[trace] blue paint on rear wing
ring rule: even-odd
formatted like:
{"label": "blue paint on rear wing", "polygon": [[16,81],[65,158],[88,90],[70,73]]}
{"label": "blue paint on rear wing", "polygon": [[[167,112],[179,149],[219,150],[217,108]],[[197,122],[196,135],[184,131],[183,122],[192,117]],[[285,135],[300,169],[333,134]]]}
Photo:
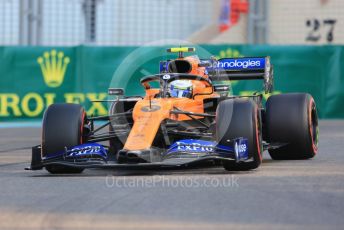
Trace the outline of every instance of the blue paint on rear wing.
{"label": "blue paint on rear wing", "polygon": [[[219,81],[242,80],[255,80],[259,79],[264,80],[263,86],[266,93],[271,93],[273,90],[273,68],[270,62],[270,57],[268,56],[266,57],[253,57],[231,58],[223,58],[218,60],[214,59],[202,59],[200,63],[201,66],[206,66],[206,72],[209,76],[212,81]],[[166,73],[169,61],[161,61],[159,67],[159,73]]]}
{"label": "blue paint on rear wing", "polygon": [[265,71],[266,60],[265,56],[264,58],[259,57],[257,58],[226,58],[220,59],[218,60],[216,68],[220,70],[229,71],[238,71],[243,70],[241,71],[250,70],[258,70]]}
{"label": "blue paint on rear wing", "polygon": [[273,68],[270,62],[270,57],[255,57],[233,58],[225,58],[213,61],[207,69],[210,79],[214,81],[219,81],[242,80],[255,80],[259,79],[264,80],[263,86],[266,93],[271,93],[273,89]]}

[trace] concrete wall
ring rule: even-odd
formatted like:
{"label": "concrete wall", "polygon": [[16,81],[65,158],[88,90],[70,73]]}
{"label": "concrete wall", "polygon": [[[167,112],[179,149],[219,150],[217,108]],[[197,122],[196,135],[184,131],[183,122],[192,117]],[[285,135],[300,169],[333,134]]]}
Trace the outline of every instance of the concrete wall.
{"label": "concrete wall", "polygon": [[[269,0],[268,5],[267,44],[307,44],[311,45],[334,44],[344,44],[344,0]],[[241,14],[239,23],[223,33],[219,33],[218,29],[218,20],[221,4],[218,4],[213,6],[218,8],[214,9],[213,24],[203,28],[193,34],[190,38],[191,41],[200,43],[221,44],[225,43],[236,44],[243,44],[247,43],[247,31],[248,15]],[[331,19],[335,23],[331,25]]]}
{"label": "concrete wall", "polygon": [[[335,44],[344,44],[344,0],[271,0],[269,2],[269,44],[311,44],[313,45],[318,44],[326,44],[330,43]],[[324,20],[329,20],[327,19],[336,20],[333,31],[333,42],[328,41],[327,37],[331,29],[331,24],[324,24]],[[316,24],[319,22],[318,28],[314,28],[314,24]]]}

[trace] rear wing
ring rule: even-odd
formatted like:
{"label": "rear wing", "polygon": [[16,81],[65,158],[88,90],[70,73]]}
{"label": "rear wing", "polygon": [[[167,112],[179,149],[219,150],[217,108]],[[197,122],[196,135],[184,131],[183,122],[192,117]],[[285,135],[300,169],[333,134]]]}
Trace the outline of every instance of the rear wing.
{"label": "rear wing", "polygon": [[217,60],[213,59],[211,65],[206,68],[212,81],[218,81],[241,80],[251,80],[262,79],[264,82],[264,87],[265,93],[270,93],[273,89],[273,67],[270,62],[270,57],[246,57],[242,58],[224,58]]}

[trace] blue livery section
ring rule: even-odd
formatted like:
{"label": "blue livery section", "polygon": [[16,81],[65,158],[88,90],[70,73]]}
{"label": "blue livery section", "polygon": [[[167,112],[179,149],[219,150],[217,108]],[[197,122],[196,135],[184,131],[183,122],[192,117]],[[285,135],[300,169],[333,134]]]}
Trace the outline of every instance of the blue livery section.
{"label": "blue livery section", "polygon": [[216,155],[235,159],[237,161],[244,161],[248,159],[248,143],[247,139],[243,138],[238,138],[233,141],[229,143],[229,146],[220,145],[213,141],[206,141],[202,140],[188,139],[180,140],[172,144],[165,154],[166,157],[173,155],[177,155],[179,153],[190,155],[210,155],[208,156]]}
{"label": "blue livery section", "polygon": [[233,71],[238,70],[236,71],[242,70],[246,70],[265,69],[265,66],[266,62],[264,57],[260,57],[258,58],[226,58],[220,59],[218,60],[216,68],[227,71]]}
{"label": "blue livery section", "polygon": [[87,143],[81,145],[75,146],[70,149],[65,150],[67,151],[62,151],[58,153],[52,154],[48,154],[45,158],[45,160],[53,159],[57,158],[72,159],[83,159],[96,158],[101,159],[106,161],[107,159],[107,152],[103,146],[99,144],[95,143]]}
{"label": "blue livery section", "polygon": [[[206,66],[206,71],[210,71],[215,69],[225,71],[235,71],[256,70],[263,70],[266,68],[266,64],[269,63],[268,57],[252,57],[250,58],[223,58],[211,64],[211,66],[207,67]],[[169,61],[161,61],[159,67],[159,71],[160,73],[167,72],[167,68]],[[212,61],[208,60],[201,60],[201,63],[209,63]]]}
{"label": "blue livery section", "polygon": [[169,62],[167,61],[160,61],[159,66],[159,73],[162,73],[167,72],[167,67]]}
{"label": "blue livery section", "polygon": [[[238,138],[230,141],[227,146],[220,145],[214,141],[210,141],[190,139],[179,140],[171,145],[166,152],[162,152],[163,159],[178,158],[193,158],[198,159],[202,157],[212,156],[215,157],[217,156],[234,160],[238,162],[248,160],[248,143],[247,139],[243,138]],[[42,159],[45,161],[62,160],[82,162],[97,160],[99,160],[107,162],[108,158],[107,150],[101,145],[97,143],[85,143],[87,144],[78,145],[57,153],[49,154]]]}

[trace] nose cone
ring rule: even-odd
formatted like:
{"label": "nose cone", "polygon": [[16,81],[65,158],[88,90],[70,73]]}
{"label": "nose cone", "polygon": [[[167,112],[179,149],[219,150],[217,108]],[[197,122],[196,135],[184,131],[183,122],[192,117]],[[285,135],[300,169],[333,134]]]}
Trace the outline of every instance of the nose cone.
{"label": "nose cone", "polygon": [[161,150],[154,148],[150,148],[152,149],[140,150],[127,150],[123,149],[118,152],[118,162],[121,163],[146,163],[161,162],[162,160]]}

